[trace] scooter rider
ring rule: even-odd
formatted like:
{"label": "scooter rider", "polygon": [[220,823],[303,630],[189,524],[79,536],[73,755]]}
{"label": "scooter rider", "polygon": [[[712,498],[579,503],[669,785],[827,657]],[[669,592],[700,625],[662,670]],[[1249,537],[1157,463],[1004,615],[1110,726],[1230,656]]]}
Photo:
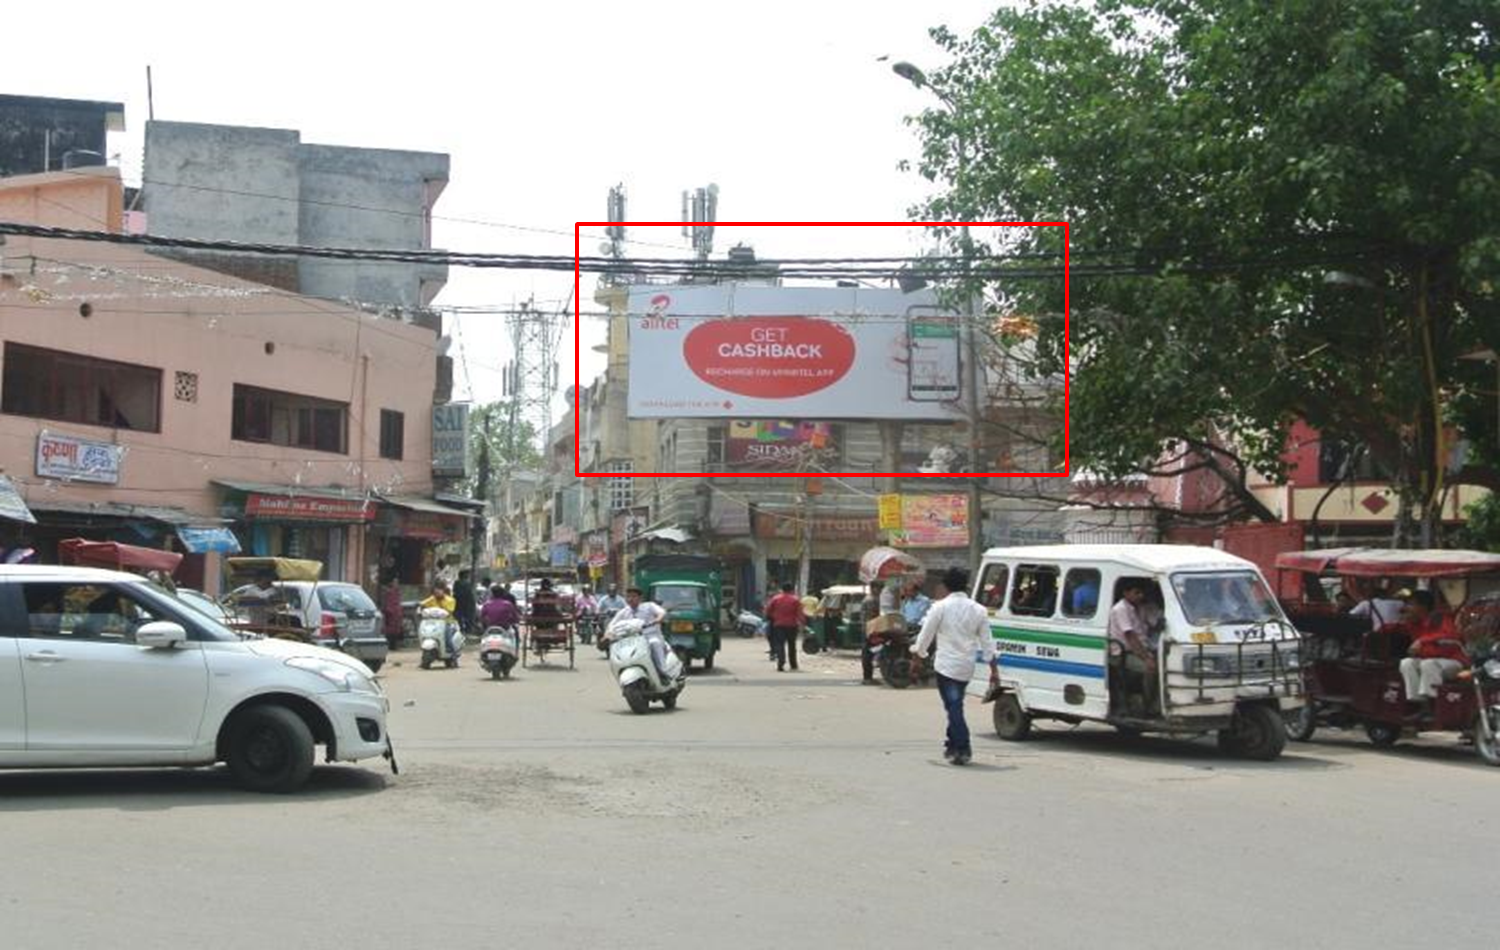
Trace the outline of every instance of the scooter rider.
{"label": "scooter rider", "polygon": [[627,606],[627,601],[619,596],[617,584],[610,584],[606,595],[599,599],[596,606],[599,613],[612,619],[619,611]]}
{"label": "scooter rider", "polygon": [[618,611],[610,620],[610,624],[624,620],[634,619],[642,622],[642,635],[646,637],[659,678],[664,683],[668,680],[665,671],[665,660],[667,645],[662,633],[660,624],[666,615],[665,609],[654,603],[642,600],[642,590],[632,587],[626,591],[626,606]]}

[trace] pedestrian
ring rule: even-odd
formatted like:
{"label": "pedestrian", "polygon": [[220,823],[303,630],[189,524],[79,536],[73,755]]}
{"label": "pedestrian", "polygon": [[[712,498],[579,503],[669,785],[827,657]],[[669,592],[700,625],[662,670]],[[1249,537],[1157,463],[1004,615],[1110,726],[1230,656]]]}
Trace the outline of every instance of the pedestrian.
{"label": "pedestrian", "polygon": [[472,632],[476,618],[476,597],[470,569],[461,569],[458,573],[458,577],[453,587],[453,598],[455,602],[455,618],[458,622],[462,631],[467,634]]}
{"label": "pedestrian", "polygon": [[948,718],[944,757],[954,765],[966,765],[972,758],[970,733],[966,723],[963,706],[968,684],[974,673],[976,652],[989,669],[991,688],[998,686],[998,671],[987,611],[967,596],[969,575],[967,570],[955,567],[947,570],[939,583],[939,598],[927,612],[920,634],[910,648],[917,657],[924,656],[930,646],[936,643],[936,655],[933,662],[939,694]]}
{"label": "pedestrian", "polygon": [[382,598],[382,610],[384,621],[384,633],[390,649],[395,650],[400,646],[404,638],[404,619],[402,607],[401,592],[396,576],[393,574],[387,578],[381,590]]}
{"label": "pedestrian", "polygon": [[793,583],[788,582],[782,584],[780,593],[770,599],[766,605],[766,612],[772,651],[777,664],[778,672],[784,672],[790,654],[790,666],[793,671],[798,671],[797,640],[803,613],[802,602],[795,596]]}

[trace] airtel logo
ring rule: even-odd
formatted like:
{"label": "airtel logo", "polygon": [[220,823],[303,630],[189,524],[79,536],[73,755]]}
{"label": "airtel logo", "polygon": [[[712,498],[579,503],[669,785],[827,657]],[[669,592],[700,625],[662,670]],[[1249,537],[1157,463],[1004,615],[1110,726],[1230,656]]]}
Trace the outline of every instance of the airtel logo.
{"label": "airtel logo", "polygon": [[701,380],[721,390],[748,397],[767,398],[794,398],[822,390],[841,380],[853,366],[856,343],[845,328],[821,319],[801,317],[769,317],[716,320],[695,326],[684,339],[683,352],[686,362]]}

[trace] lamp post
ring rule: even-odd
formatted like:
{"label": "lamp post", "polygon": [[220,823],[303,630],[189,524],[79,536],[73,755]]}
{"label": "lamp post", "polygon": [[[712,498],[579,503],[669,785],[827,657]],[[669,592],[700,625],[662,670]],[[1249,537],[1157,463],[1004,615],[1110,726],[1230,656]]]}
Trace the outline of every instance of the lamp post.
{"label": "lamp post", "polygon": [[[977,570],[983,555],[983,522],[980,476],[983,455],[978,333],[979,309],[973,289],[966,288],[964,294],[964,387],[967,393],[967,409],[969,416],[969,451],[970,467],[968,494],[968,568]],[[910,62],[898,61],[892,65],[892,70],[915,87],[932,92],[944,105],[955,120],[954,124],[958,145],[956,169],[956,183],[961,191],[965,182],[967,167],[967,144],[957,119],[957,109],[951,97],[930,85],[923,71]],[[961,244],[965,278],[969,276],[972,264],[972,238],[969,224],[964,222],[961,226]]]}

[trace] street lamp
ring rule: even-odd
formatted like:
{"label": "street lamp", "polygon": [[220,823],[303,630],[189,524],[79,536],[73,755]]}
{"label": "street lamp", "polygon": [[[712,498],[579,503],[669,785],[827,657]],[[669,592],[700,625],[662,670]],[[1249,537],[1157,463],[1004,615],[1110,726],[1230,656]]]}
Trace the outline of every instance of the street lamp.
{"label": "street lamp", "polygon": [[[978,327],[979,315],[974,292],[967,288],[964,295],[965,384],[969,417],[969,448],[970,468],[968,494],[968,568],[977,570],[983,555],[983,516],[981,504],[980,472],[984,466],[981,436],[982,411],[979,392],[980,376],[978,369]],[[957,108],[950,96],[930,85],[924,72],[908,61],[898,61],[892,65],[892,71],[919,89],[926,89],[940,100],[953,118],[958,145],[956,168],[956,183],[961,194],[967,173],[967,143],[957,119]],[[973,243],[969,224],[961,224],[961,243],[965,277],[971,272]]]}

